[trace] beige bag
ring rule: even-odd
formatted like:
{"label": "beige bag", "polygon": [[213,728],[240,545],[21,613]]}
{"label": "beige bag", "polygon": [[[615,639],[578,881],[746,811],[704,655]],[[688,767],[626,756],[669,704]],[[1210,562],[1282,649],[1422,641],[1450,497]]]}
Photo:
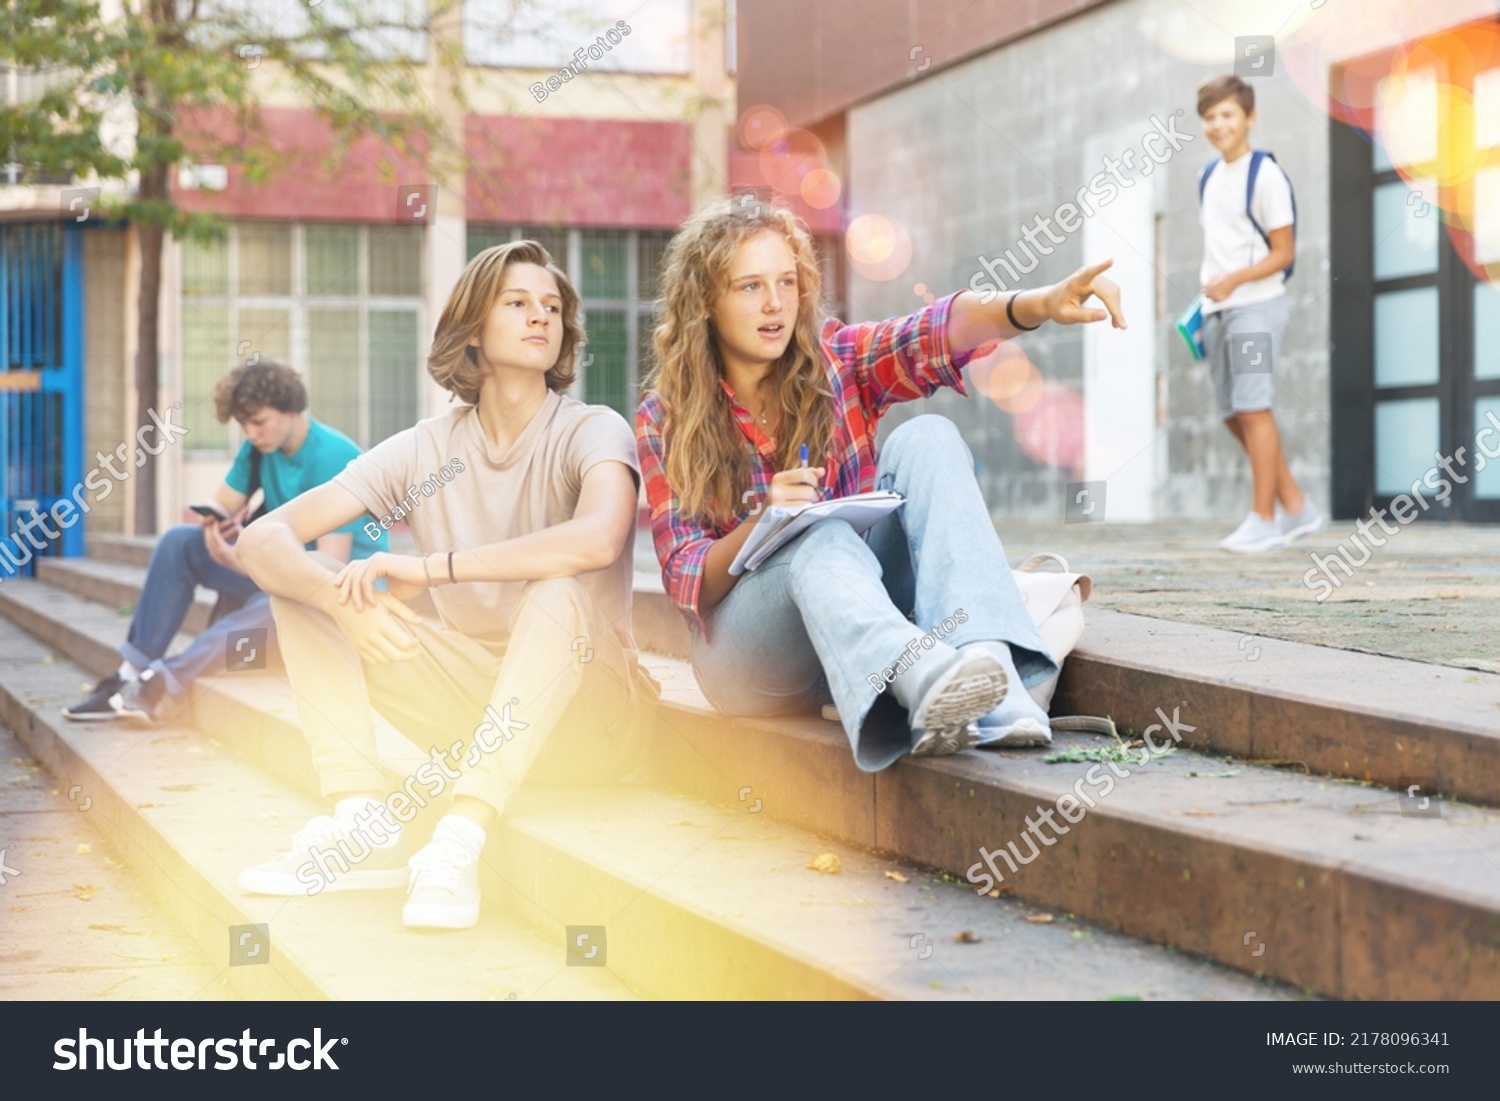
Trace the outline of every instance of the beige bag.
{"label": "beige bag", "polygon": [[[1045,552],[1032,555],[1013,572],[1029,615],[1059,668],[1081,639],[1085,628],[1082,606],[1091,596],[1092,582],[1088,575],[1070,572],[1068,562],[1059,555]],[[1089,716],[1060,716],[1049,719],[1053,729],[1115,733],[1113,723],[1105,718]],[[1028,689],[1030,695],[1045,712],[1049,710],[1060,676],[1055,676]],[[1060,569],[1043,571],[1039,567],[1054,564]]]}

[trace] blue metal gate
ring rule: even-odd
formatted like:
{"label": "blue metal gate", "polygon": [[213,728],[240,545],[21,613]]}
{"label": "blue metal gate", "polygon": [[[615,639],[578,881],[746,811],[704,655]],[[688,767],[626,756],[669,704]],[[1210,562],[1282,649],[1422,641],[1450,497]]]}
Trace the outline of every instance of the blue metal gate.
{"label": "blue metal gate", "polygon": [[34,556],[43,555],[78,555],[83,553],[85,516],[81,512],[63,508],[55,518],[45,516],[60,500],[71,497],[82,478],[83,385],[82,230],[64,230],[59,223],[0,223],[0,399],[0,524],[0,581],[18,574],[32,576]]}

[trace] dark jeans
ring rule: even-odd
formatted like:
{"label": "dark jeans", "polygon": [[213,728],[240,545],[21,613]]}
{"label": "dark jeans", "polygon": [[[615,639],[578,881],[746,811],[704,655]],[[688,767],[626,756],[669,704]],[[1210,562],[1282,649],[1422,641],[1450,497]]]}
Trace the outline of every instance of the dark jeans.
{"label": "dark jeans", "polygon": [[[217,564],[207,551],[201,526],[177,525],[162,535],[153,552],[147,576],[125,643],[119,649],[123,658],[138,669],[152,668],[164,677],[169,693],[180,696],[194,679],[210,670],[224,671],[227,641],[257,626],[268,628],[268,638],[275,629],[268,598],[250,578]],[[164,656],[190,609],[197,584],[248,603],[238,611],[224,617],[197,636],[190,646],[169,658]]]}

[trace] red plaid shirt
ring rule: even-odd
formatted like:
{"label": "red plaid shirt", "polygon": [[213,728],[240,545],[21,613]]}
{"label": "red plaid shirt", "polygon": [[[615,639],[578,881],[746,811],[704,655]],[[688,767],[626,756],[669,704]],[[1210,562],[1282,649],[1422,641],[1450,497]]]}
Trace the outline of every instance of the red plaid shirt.
{"label": "red plaid shirt", "polygon": [[[951,355],[946,333],[953,294],[905,317],[847,326],[833,318],[825,321],[821,335],[825,370],[835,405],[834,437],[826,465],[811,457],[810,464],[830,467],[825,482],[833,499],[871,490],[875,484],[877,455],[875,440],[879,419],[892,404],[931,395],[944,385],[964,393],[962,370],[970,355]],[[667,439],[663,435],[664,407],[657,394],[649,394],[640,405],[636,420],[639,455],[652,521],[654,542],[668,595],[694,628],[702,628],[699,598],[704,562],[712,542],[731,533],[758,508],[776,471],[774,446],[725,384],[734,416],[751,450],[753,498],[745,500],[738,515],[724,527],[682,515],[679,497],[666,478]]]}

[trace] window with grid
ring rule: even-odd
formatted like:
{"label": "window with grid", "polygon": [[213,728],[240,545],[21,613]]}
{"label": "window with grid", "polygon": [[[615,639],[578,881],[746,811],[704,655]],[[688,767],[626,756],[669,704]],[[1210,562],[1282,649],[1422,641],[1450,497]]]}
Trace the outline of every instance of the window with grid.
{"label": "window with grid", "polygon": [[303,373],[309,389],[309,413],[367,448],[418,420],[422,298],[422,231],[420,227],[325,224],[234,223],[223,241],[182,242],[182,385],[189,445],[197,451],[229,451],[239,433],[214,419],[213,386],[234,367],[256,355],[286,361]]}
{"label": "window with grid", "polygon": [[586,402],[613,407],[633,423],[640,387],[650,370],[651,333],[656,321],[656,305],[662,262],[671,231],[551,228],[538,226],[469,225],[467,232],[467,252],[469,260],[489,246],[530,238],[546,247],[556,264],[566,272],[581,296],[588,341],[580,361],[579,380],[574,389]]}
{"label": "window with grid", "polygon": [[[569,66],[572,73],[595,72],[689,74],[692,64],[692,16],[690,0],[485,0],[466,0],[463,6],[463,39],[466,62],[471,65],[554,70]],[[617,29],[622,21],[629,29],[624,35]]]}

